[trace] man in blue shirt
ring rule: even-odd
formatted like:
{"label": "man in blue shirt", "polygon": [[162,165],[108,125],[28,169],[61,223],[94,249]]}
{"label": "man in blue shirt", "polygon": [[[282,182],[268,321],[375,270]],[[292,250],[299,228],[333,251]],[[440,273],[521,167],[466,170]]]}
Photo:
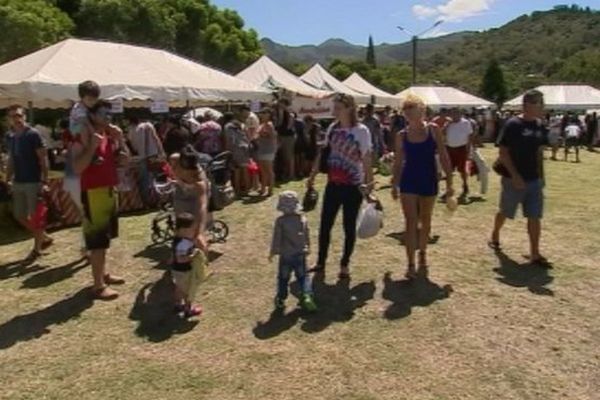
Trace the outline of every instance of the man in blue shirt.
{"label": "man in blue shirt", "polygon": [[46,146],[39,132],[27,125],[25,118],[25,112],[22,106],[13,106],[9,108],[8,115],[10,129],[7,136],[7,147],[9,156],[7,172],[7,181],[12,190],[14,207],[14,216],[21,225],[31,232],[34,238],[34,248],[27,259],[32,261],[39,257],[43,250],[52,244],[52,239],[48,236],[43,227],[41,221],[35,221],[34,217],[40,195],[48,191],[48,166]]}

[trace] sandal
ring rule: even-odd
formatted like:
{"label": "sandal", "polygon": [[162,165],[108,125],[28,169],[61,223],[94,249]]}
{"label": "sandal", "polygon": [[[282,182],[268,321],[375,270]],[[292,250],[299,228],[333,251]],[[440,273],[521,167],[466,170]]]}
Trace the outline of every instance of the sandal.
{"label": "sandal", "polygon": [[43,255],[42,254],[42,253],[34,249],[28,255],[23,261],[26,262],[33,262]]}
{"label": "sandal", "polygon": [[553,267],[552,263],[547,259],[545,257],[541,256],[535,259],[533,259],[529,256],[524,256],[524,258],[529,260],[531,265],[549,269],[552,269]]}
{"label": "sandal", "polygon": [[348,280],[350,279],[350,275],[349,270],[347,266],[342,266],[339,275],[338,273],[338,278],[341,280]]}
{"label": "sandal", "polygon": [[405,276],[408,280],[412,280],[417,278],[417,272],[414,264],[409,264]]}
{"label": "sandal", "polygon": [[104,275],[104,280],[106,284],[111,285],[121,285],[125,283],[125,281],[123,278],[116,276],[114,276],[108,273]]}
{"label": "sandal", "polygon": [[489,240],[487,244],[489,248],[495,251],[499,251],[502,249],[499,241],[495,241],[491,240],[490,242]]}
{"label": "sandal", "polygon": [[54,241],[55,240],[50,237],[48,237],[42,242],[41,246],[41,250],[44,250],[48,248],[53,245]]}
{"label": "sandal", "polygon": [[96,289],[92,289],[92,297],[97,300],[108,301],[114,300],[118,298],[119,296],[118,292],[115,291],[106,286]]}

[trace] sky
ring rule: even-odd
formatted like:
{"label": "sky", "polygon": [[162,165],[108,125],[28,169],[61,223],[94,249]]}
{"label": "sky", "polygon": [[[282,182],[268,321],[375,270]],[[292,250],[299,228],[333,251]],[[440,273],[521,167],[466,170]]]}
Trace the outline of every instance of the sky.
{"label": "sky", "polygon": [[292,45],[311,44],[319,44],[330,38],[342,38],[351,43],[366,45],[369,35],[373,35],[375,43],[397,43],[409,40],[409,34],[399,31],[397,25],[416,35],[429,29],[436,21],[443,20],[442,24],[425,34],[424,37],[433,37],[465,30],[484,30],[500,26],[519,16],[533,11],[550,9],[557,5],[575,3],[583,7],[588,6],[595,9],[600,9],[600,0],[418,0],[414,1],[402,0],[212,0],[215,5],[236,10],[245,20],[247,26],[256,30],[261,38],[267,37],[280,43]]}

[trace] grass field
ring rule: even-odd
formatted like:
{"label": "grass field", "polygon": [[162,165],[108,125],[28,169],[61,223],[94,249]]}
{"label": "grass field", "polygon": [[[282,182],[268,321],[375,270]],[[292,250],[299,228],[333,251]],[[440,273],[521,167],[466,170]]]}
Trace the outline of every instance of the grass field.
{"label": "grass field", "polygon": [[[336,227],[327,279],[314,282],[320,312],[310,317],[299,312],[290,298],[286,316],[271,315],[275,284],[275,267],[266,261],[275,208],[272,200],[250,204],[237,203],[218,216],[230,223],[231,235],[227,244],[214,246],[212,268],[217,272],[202,287],[200,300],[206,312],[198,321],[182,322],[171,316],[169,301],[170,285],[164,274],[168,249],[148,246],[150,214],[121,218],[121,237],[110,252],[109,264],[128,280],[117,302],[91,302],[84,287],[90,282],[89,267],[78,261],[78,229],[55,232],[56,244],[49,254],[30,267],[14,264],[29,251],[30,241],[0,245],[0,389],[1,399],[300,399],[409,399],[413,400],[480,399],[599,399],[600,384],[600,272],[598,268],[600,220],[600,155],[584,152],[581,163],[547,162],[547,203],[543,247],[555,268],[549,271],[528,266],[523,256],[528,250],[523,219],[507,224],[503,239],[505,254],[496,254],[485,246],[498,198],[498,178],[493,176],[489,201],[462,206],[451,216],[441,204],[436,207],[433,233],[440,237],[430,250],[431,280],[410,285],[404,281],[405,255],[399,239],[403,224],[399,207],[391,201],[388,189],[378,192],[386,210],[386,226],[377,238],[357,243],[350,285],[335,282],[341,245],[341,226]],[[315,244],[319,215],[312,211],[309,216]],[[11,242],[15,233],[1,232],[2,243]],[[495,156],[491,148],[484,151],[489,162]],[[301,190],[302,182],[285,186]]]}

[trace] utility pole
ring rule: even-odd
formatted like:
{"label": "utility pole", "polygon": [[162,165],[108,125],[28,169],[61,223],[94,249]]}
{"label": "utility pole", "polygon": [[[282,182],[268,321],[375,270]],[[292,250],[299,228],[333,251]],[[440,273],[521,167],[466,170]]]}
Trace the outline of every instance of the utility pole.
{"label": "utility pole", "polygon": [[417,71],[418,49],[418,41],[420,37],[435,28],[442,24],[445,20],[438,20],[429,28],[422,32],[418,34],[414,34],[409,30],[400,26],[396,27],[401,31],[412,35],[412,84],[416,86],[417,80]]}

